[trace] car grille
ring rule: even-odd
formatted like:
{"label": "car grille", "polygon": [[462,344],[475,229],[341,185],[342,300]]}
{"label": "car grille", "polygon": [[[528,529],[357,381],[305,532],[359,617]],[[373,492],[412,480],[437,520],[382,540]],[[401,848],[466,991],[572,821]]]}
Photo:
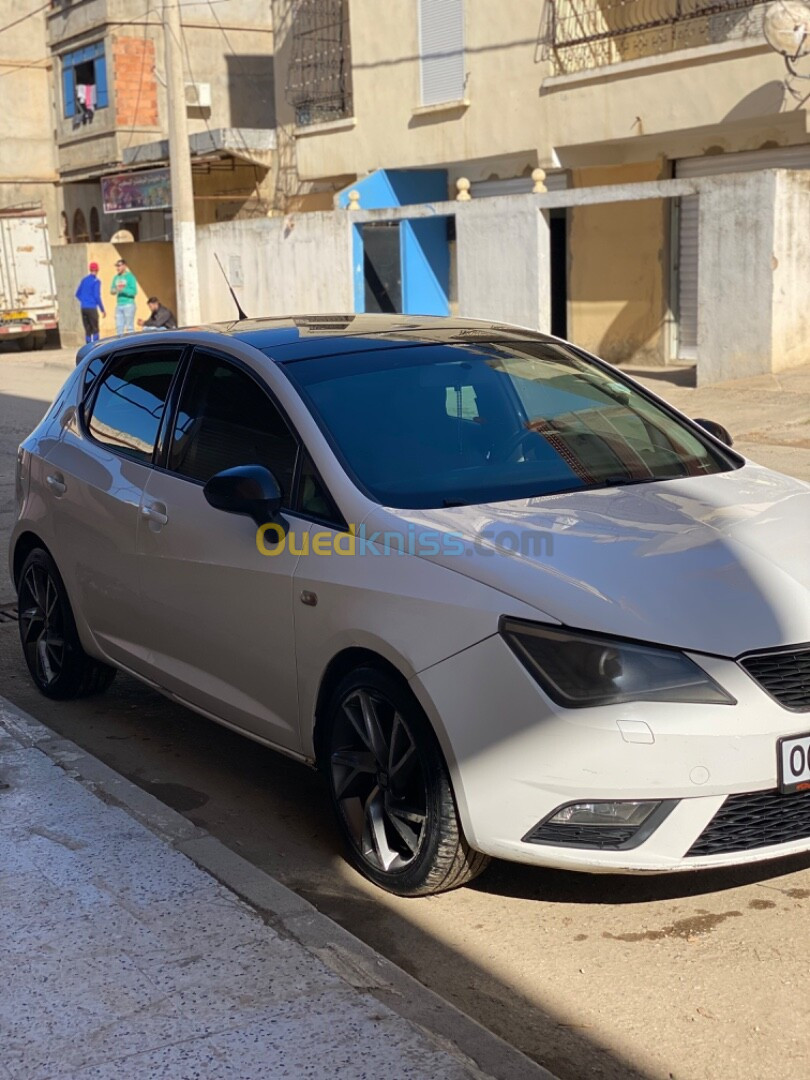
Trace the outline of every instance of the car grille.
{"label": "car grille", "polygon": [[775,790],[770,790],[729,796],[687,853],[687,857],[733,853],[810,838],[810,790],[784,795]]}
{"label": "car grille", "polygon": [[740,662],[744,669],[772,696],[786,708],[796,711],[810,710],[810,648],[805,646],[798,649],[754,655],[743,658]]}

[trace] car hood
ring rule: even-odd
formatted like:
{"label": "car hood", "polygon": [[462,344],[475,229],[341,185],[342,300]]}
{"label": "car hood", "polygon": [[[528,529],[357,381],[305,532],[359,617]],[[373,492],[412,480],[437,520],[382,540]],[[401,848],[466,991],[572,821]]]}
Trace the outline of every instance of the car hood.
{"label": "car hood", "polygon": [[750,463],[737,470],[716,475],[549,496],[511,502],[432,510],[374,510],[367,520],[365,529],[401,530],[407,550],[495,588],[537,609],[540,616],[572,626],[732,657],[753,649],[810,642],[810,486]]}

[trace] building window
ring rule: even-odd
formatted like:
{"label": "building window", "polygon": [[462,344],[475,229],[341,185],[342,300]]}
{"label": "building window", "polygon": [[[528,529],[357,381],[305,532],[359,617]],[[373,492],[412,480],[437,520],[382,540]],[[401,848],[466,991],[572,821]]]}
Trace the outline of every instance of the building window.
{"label": "building window", "polygon": [[466,81],[464,45],[464,0],[419,0],[419,25],[421,92],[421,104],[425,106],[463,100]]}
{"label": "building window", "polygon": [[100,221],[98,209],[95,206],[90,209],[90,241],[97,242],[101,241],[101,234]]}
{"label": "building window", "polygon": [[97,42],[83,48],[66,54],[62,56],[62,78],[64,117],[74,119],[74,126],[91,122],[96,110],[107,107],[108,103],[108,93],[104,42]]}
{"label": "building window", "polygon": [[287,99],[294,108],[296,124],[300,126],[340,119],[353,115],[352,78],[348,0],[299,0],[294,10],[292,26],[292,49],[287,82]]}

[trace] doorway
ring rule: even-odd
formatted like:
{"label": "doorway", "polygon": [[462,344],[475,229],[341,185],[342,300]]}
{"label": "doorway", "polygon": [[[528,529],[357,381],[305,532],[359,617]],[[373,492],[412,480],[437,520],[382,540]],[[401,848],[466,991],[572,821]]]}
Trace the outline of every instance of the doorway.
{"label": "doorway", "polygon": [[567,269],[567,209],[551,209],[549,217],[550,269],[550,329],[552,334],[567,339],[567,306],[568,292]]}
{"label": "doorway", "polygon": [[362,227],[363,258],[364,311],[376,313],[401,313],[403,309],[402,302],[402,271],[400,222],[383,222],[366,224]]}

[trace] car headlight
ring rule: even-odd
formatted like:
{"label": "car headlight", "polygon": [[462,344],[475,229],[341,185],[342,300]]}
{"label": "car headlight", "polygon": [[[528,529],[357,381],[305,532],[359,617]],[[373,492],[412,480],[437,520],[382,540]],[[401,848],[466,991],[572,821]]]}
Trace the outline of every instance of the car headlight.
{"label": "car headlight", "polygon": [[692,703],[736,704],[736,700],[719,686],[705,671],[678,649],[653,646],[503,617],[500,626],[500,634],[521,662],[553,701],[568,708],[585,707],[638,700]]}

